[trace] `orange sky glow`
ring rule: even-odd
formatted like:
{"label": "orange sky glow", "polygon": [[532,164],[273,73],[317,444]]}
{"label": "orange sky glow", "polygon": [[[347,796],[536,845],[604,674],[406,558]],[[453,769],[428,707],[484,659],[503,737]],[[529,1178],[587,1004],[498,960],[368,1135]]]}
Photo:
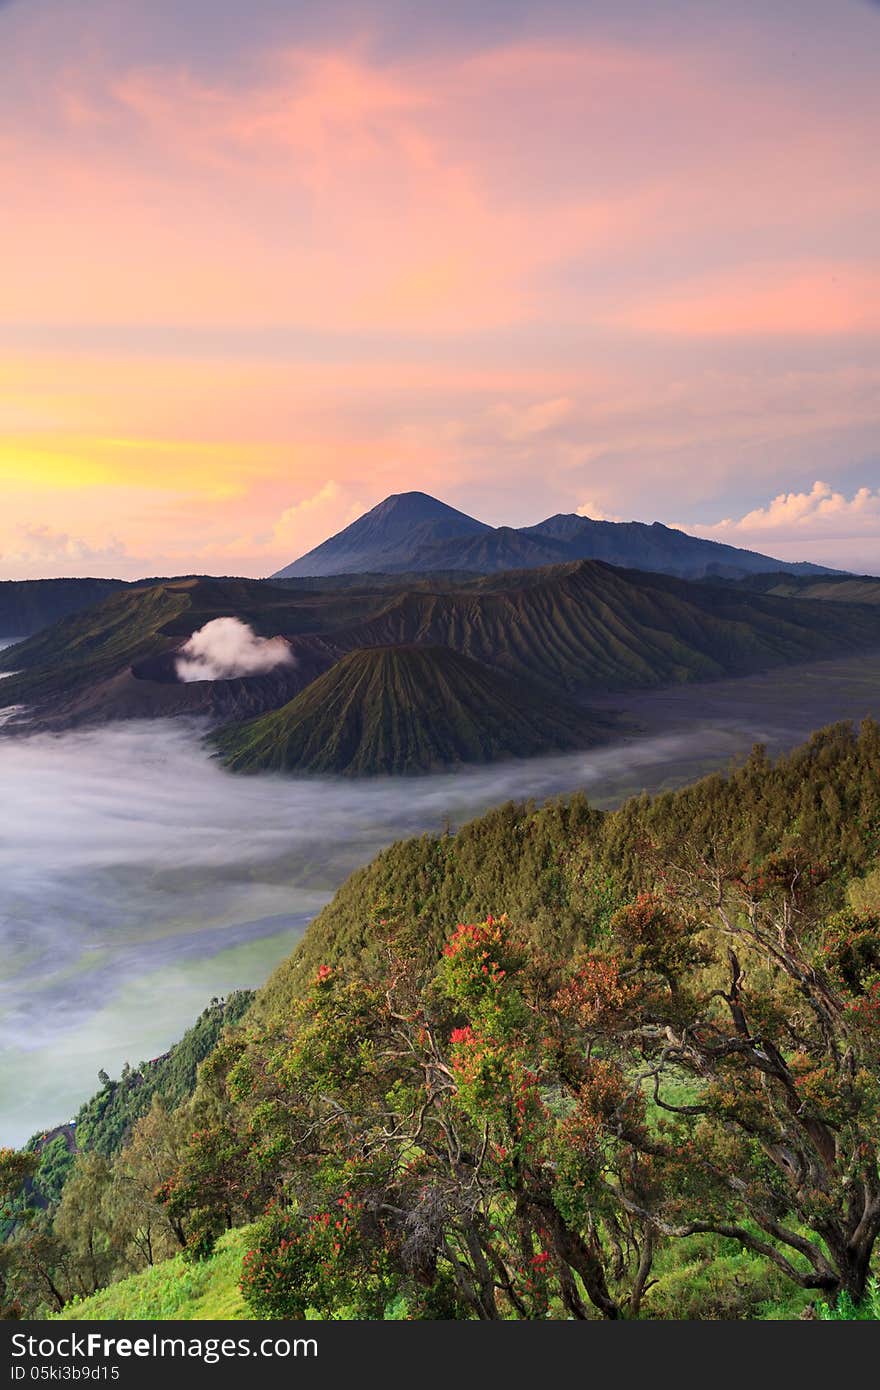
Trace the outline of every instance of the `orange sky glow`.
{"label": "orange sky glow", "polygon": [[0,489],[0,577],[206,571],[269,574],[393,491],[422,488],[495,524],[527,524],[559,510],[667,521],[781,555],[880,571],[880,141],[880,8],[853,0],[827,5],[682,5],[690,21],[664,24],[644,1],[487,10],[485,22],[454,6],[444,24],[429,6],[412,5],[407,26],[391,3],[303,8],[256,0],[245,15],[219,4],[157,0],[0,2],[0,32],[9,75],[0,98]]}

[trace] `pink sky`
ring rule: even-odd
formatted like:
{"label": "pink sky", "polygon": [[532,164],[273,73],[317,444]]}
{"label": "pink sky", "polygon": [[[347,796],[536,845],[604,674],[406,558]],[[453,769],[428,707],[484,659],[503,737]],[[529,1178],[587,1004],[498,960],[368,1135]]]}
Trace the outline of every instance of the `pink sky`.
{"label": "pink sky", "polygon": [[349,4],[296,7],[256,0],[245,15],[220,0],[173,6],[169,0],[28,0],[0,6],[0,31],[7,70],[0,98],[3,252],[0,262],[0,577],[211,571],[265,574],[279,567],[391,492],[419,487],[496,524],[529,524],[557,510],[665,521],[779,555],[880,571],[880,160],[878,156],[880,9],[854,1],[758,4],[669,7],[665,22],[645,3],[549,5],[536,17],[514,2],[473,19],[472,8]]}

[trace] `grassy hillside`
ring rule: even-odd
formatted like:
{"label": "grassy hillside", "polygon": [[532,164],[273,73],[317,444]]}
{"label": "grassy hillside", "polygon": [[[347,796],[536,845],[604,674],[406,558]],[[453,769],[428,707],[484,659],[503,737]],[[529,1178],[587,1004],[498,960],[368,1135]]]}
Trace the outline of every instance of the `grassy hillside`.
{"label": "grassy hillside", "polygon": [[[254,1227],[240,1227],[221,1236],[210,1258],[189,1264],[179,1255],[114,1284],[92,1296],[69,1304],[56,1320],[86,1321],[250,1319],[255,1315],[245,1302],[239,1286],[244,1256],[253,1241]],[[714,1242],[705,1238],[695,1238],[657,1263],[656,1280],[649,1292],[645,1312],[649,1318],[676,1319],[759,1317],[775,1320],[797,1318],[810,1297],[802,1291],[788,1289],[768,1262],[747,1252],[721,1253]]]}
{"label": "grassy hillside", "polygon": [[445,647],[407,646],[361,649],[349,654],[281,709],[245,725],[222,731],[213,739],[227,764],[235,771],[300,770],[358,775],[425,771],[437,766],[488,762],[502,757],[531,755],[587,746],[607,731],[583,711],[550,700],[528,682],[516,680]]}
{"label": "grassy hillside", "polygon": [[[38,1244],[20,1238],[5,1249],[7,1292],[45,1316],[45,1261],[67,1290],[84,1293],[143,1262],[143,1272],[66,1309],[65,1316],[106,1318],[242,1316],[241,1276],[252,1317],[485,1317],[448,1273],[472,1248],[460,1240],[478,1178],[496,1222],[474,1216],[470,1234],[498,1246],[493,1298],[506,1316],[719,1317],[796,1317],[807,1302],[867,1288],[877,1260],[855,1268],[842,1232],[871,1197],[878,1133],[876,975],[880,954],[880,725],[831,726],[774,763],[757,747],[741,767],[653,799],[638,796],[613,813],[594,810],[583,796],[498,808],[455,833],[399,842],[351,877],[202,1069],[196,1094],[176,1115],[157,1105],[113,1160],[86,1153],[55,1210],[37,1215]],[[151,1266],[142,1251],[144,1223],[179,1222],[188,1254]],[[547,1240],[585,1281],[591,1308],[568,1281],[548,1290],[533,1276],[556,1280]],[[600,1221],[600,1280],[578,1241]],[[136,1195],[141,1214],[114,1259],[120,1220]],[[822,1201],[798,1177],[808,1161],[822,1166]],[[451,1133],[458,1159],[451,1169],[446,1154]],[[103,1250],[109,1273],[93,1267]]]}
{"label": "grassy hillside", "polygon": [[221,1237],[209,1259],[196,1263],[186,1263],[180,1255],[152,1266],[87,1298],[68,1304],[58,1318],[64,1320],[239,1320],[251,1317],[239,1289],[242,1260],[249,1244],[249,1229],[243,1226]]}

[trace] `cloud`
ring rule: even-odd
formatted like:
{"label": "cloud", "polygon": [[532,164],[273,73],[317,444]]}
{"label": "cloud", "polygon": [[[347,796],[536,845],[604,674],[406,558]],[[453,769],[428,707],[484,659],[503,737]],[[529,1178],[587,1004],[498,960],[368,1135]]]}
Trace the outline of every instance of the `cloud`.
{"label": "cloud", "polygon": [[594,500],[590,499],[579,504],[575,510],[577,515],[594,520],[601,521],[618,522],[622,520],[621,516],[606,510],[603,505]]}
{"label": "cloud", "polygon": [[348,525],[365,511],[363,504],[356,500],[348,490],[331,478],[317,492],[286,508],[274,526],[271,536],[271,545],[276,552],[279,548],[302,546],[301,554]]}
{"label": "cloud", "polygon": [[252,675],[264,674],[281,666],[294,664],[294,658],[288,642],[283,638],[261,638],[249,626],[233,616],[211,620],[191,636],[181,649],[176,664],[178,678],[185,683],[220,680]]}
{"label": "cloud", "polygon": [[370,501],[357,500],[350,488],[329,479],[315,492],[288,506],[263,530],[250,532],[204,546],[197,552],[196,563],[207,570],[244,564],[247,572],[273,573],[344,528],[382,498],[378,494]]}
{"label": "cloud", "polygon": [[567,397],[563,396],[521,405],[504,402],[493,408],[491,414],[503,437],[513,442],[523,441],[555,432],[569,421],[575,410],[574,402]]}
{"label": "cloud", "polygon": [[781,492],[765,506],[756,508],[737,520],[727,518],[701,530],[727,534],[765,532],[791,536],[793,532],[810,535],[821,534],[838,537],[851,535],[855,530],[880,535],[880,490],[862,486],[850,497],[835,490],[827,483],[817,480],[808,492]]}
{"label": "cloud", "polygon": [[36,567],[45,574],[45,567],[68,570],[72,566],[87,566],[94,563],[102,567],[129,559],[125,543],[114,538],[104,545],[94,545],[81,538],[44,524],[18,526],[14,547],[4,551],[0,557],[4,565],[19,570]]}
{"label": "cloud", "polygon": [[880,573],[880,490],[862,486],[849,496],[818,479],[808,491],[781,492],[763,506],[755,508],[738,518],[726,518],[712,524],[688,525],[683,528],[701,536],[748,548],[771,551],[781,557],[819,560],[843,568]]}
{"label": "cloud", "polygon": [[850,263],[828,262],[757,264],[716,271],[644,299],[608,317],[609,323],[644,333],[680,336],[722,336],[774,335],[811,336],[877,334],[880,330],[880,265]]}

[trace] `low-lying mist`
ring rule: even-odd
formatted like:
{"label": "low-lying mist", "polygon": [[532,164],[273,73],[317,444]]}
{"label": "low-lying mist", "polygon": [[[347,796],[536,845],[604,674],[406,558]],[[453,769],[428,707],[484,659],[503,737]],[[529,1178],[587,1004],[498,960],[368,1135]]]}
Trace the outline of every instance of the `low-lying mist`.
{"label": "low-lying mist", "polygon": [[582,787],[598,805],[613,805],[631,794],[680,784],[747,752],[755,738],[775,749],[795,743],[823,723],[876,710],[880,657],[741,680],[644,695],[625,702],[625,710],[645,726],[643,735],[589,752],[425,777],[365,781],[229,775],[204,749],[201,726],[179,721],[121,724],[90,732],[0,738],[0,792],[4,809],[0,846],[0,1144],[19,1143],[36,1130],[66,1119],[96,1087],[99,1067],[116,1074],[125,1060],[135,1064],[168,1048],[214,995],[261,983],[349,872],[399,836],[456,825],[507,798],[537,798]]}

